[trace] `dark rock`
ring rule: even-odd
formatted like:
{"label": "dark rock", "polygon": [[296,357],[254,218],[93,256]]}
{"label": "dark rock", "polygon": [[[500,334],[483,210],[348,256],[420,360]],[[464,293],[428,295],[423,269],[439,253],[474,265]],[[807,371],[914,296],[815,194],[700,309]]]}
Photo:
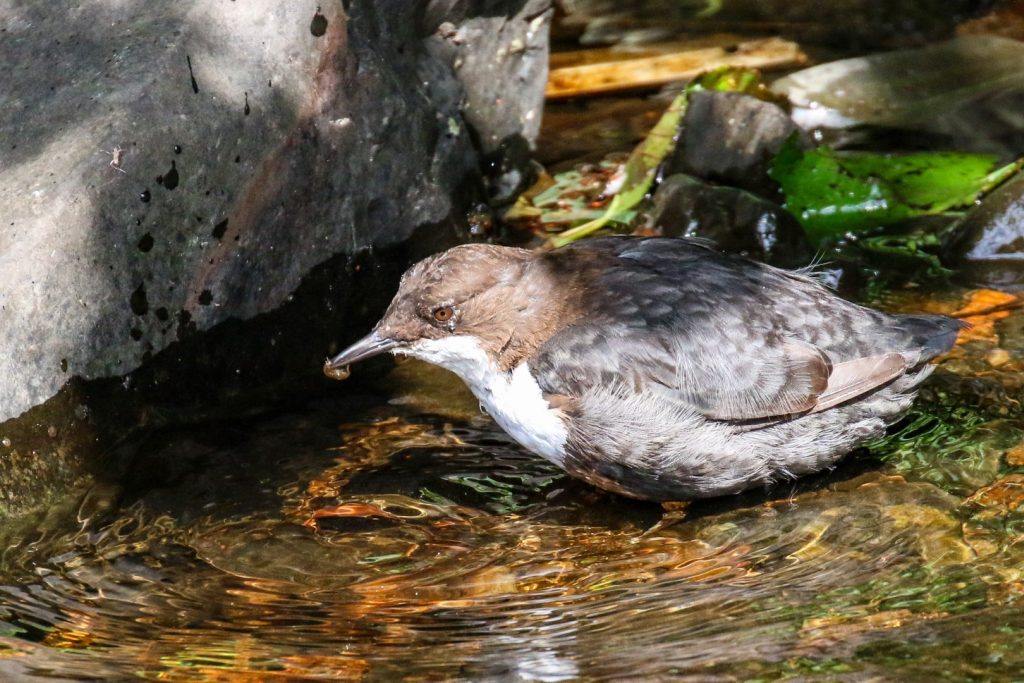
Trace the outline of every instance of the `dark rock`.
{"label": "dark rock", "polygon": [[716,187],[684,175],[673,175],[663,181],[654,195],[653,224],[661,229],[665,235],[709,238],[727,251],[742,254],[772,264],[785,267],[794,267],[808,264],[813,252],[802,228],[794,217],[779,206],[743,190],[727,187]]}
{"label": "dark rock", "polygon": [[[483,142],[518,136],[530,143],[538,125],[546,65],[547,4],[517,0],[442,5],[425,0],[322,4],[314,32],[315,3],[211,3],[192,0],[126,8],[88,0],[71,10],[38,0],[28,0],[4,15],[0,59],[11,67],[0,90],[0,372],[0,437],[21,432],[14,417],[45,402],[48,417],[62,435],[66,432],[54,397],[70,378],[88,379],[86,395],[97,420],[118,399],[136,408],[155,398],[186,402],[207,391],[238,398],[261,386],[292,390],[316,376],[332,342],[347,342],[377,315],[405,263],[466,238],[465,215],[480,199]],[[511,43],[499,57],[491,36],[461,46],[463,64],[440,58],[433,45],[442,39],[422,27],[424,15],[460,27],[495,27]],[[19,477],[25,457],[66,467],[54,449],[25,437],[16,459],[0,450],[0,483]],[[19,487],[16,500],[0,499],[0,514],[30,505],[30,495]],[[76,476],[70,471],[30,480],[65,482]]]}
{"label": "dark rock", "polygon": [[776,185],[767,174],[772,160],[784,142],[800,130],[779,106],[745,94],[704,91],[693,94],[683,119],[683,133],[675,151],[666,162],[666,174],[682,173],[772,196],[776,193]]}
{"label": "dark rock", "polygon": [[533,182],[536,174],[531,163],[530,151],[539,132],[544,101],[542,84],[547,84],[549,28],[553,12],[551,0],[522,0],[506,3],[516,7],[514,14],[500,11],[503,5],[481,0],[430,0],[422,23],[428,49],[439,61],[451,65],[464,87],[463,115],[478,146],[485,155],[483,169],[488,197],[496,206],[508,203]]}
{"label": "dark rock", "polygon": [[1024,285],[1024,176],[1019,176],[983,198],[982,202],[967,213],[949,233],[942,246],[941,254],[943,262],[950,267],[962,269],[969,278],[986,284],[1003,286]]}
{"label": "dark rock", "polygon": [[536,181],[538,173],[532,162],[528,143],[520,136],[511,136],[495,150],[482,158],[482,169],[488,198],[493,205],[498,206],[509,204]]}

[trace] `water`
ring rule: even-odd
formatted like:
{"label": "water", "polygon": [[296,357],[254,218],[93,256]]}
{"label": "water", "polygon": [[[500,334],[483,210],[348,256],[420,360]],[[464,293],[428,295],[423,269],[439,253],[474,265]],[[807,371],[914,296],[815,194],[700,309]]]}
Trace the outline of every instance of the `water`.
{"label": "water", "polygon": [[677,523],[659,526],[662,508],[598,492],[521,450],[478,412],[475,401],[444,373],[411,362],[397,367],[383,387],[316,401],[301,409],[156,432],[139,444],[140,462],[122,486],[98,485],[80,509],[4,553],[0,602],[0,675],[22,680],[147,678],[165,680],[586,680],[631,678],[701,680],[863,680],[867,678],[1013,680],[1024,670],[1024,513],[1024,477],[1021,421],[973,398],[977,382],[1000,383],[999,371],[963,376],[943,371],[906,429],[827,475],[764,492],[692,505]]}

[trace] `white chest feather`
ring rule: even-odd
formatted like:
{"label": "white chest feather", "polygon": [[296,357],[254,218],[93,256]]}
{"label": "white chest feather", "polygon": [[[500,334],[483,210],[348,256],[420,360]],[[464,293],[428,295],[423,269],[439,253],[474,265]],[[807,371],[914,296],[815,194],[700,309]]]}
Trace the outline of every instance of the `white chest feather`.
{"label": "white chest feather", "polygon": [[441,339],[421,341],[398,353],[404,353],[445,368],[457,374],[467,385],[486,410],[506,432],[525,448],[559,465],[563,462],[568,431],[558,412],[552,409],[543,396],[526,363],[522,363],[509,373],[500,371],[486,354],[474,336],[453,336]]}

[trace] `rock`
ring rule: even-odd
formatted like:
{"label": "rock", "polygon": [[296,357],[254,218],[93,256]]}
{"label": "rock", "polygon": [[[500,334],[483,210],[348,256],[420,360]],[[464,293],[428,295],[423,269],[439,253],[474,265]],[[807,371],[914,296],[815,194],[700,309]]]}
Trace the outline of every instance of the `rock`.
{"label": "rock", "polygon": [[653,197],[654,207],[651,219],[666,235],[701,237],[711,239],[727,251],[738,253],[779,266],[792,267],[806,265],[813,253],[802,228],[794,217],[779,206],[743,190],[727,187],[715,187],[688,176],[677,174],[664,179]]}
{"label": "rock", "polygon": [[490,2],[455,0],[434,0],[427,6],[425,28],[435,31],[427,43],[428,50],[441,61],[452,65],[464,88],[463,114],[475,133],[475,141],[485,155],[483,169],[488,197],[496,204],[509,203],[534,181],[535,173],[530,161],[530,151],[539,132],[544,101],[543,90],[537,90],[538,84],[546,84],[548,69],[548,42],[553,0],[530,0],[505,4],[518,7],[513,18],[489,8]]}
{"label": "rock", "polygon": [[521,138],[532,143],[539,133],[544,102],[543,92],[548,70],[548,39],[552,13],[552,0],[525,0],[497,3],[480,0],[432,0],[426,9],[425,28],[435,32],[426,44],[430,52],[452,66],[465,89],[464,116],[477,132],[481,149],[486,153],[493,152],[511,138]]}
{"label": "rock", "polygon": [[963,269],[971,279],[990,285],[1007,286],[1024,286],[1024,176],[1019,176],[987,195],[981,203],[969,211],[948,234],[944,241],[941,251],[942,261],[951,267]]}
{"label": "rock", "polygon": [[501,143],[497,149],[484,156],[481,164],[484,175],[484,183],[490,203],[496,206],[508,205],[515,201],[520,194],[536,182],[539,170],[532,165],[531,151],[523,137],[510,137]]}
{"label": "rock", "polygon": [[703,179],[730,185],[774,197],[777,187],[768,175],[772,160],[785,141],[800,130],[779,106],[742,93],[714,92],[705,91],[692,94],[682,125],[682,137],[674,152],[666,162],[666,174],[686,173]]}
{"label": "rock", "polygon": [[863,125],[881,126],[906,130],[918,135],[923,131],[946,138],[952,146],[965,151],[1020,153],[1021,139],[1019,110],[1024,97],[1024,72],[1019,68],[1024,56],[1024,42],[992,36],[964,36],[946,42],[913,49],[882,53],[824,63],[794,73],[773,83],[771,89],[793,102],[793,120],[805,128],[844,128]]}
{"label": "rock", "polygon": [[[190,400],[201,387],[240,397],[258,386],[290,389],[295,376],[314,383],[330,344],[353,338],[378,314],[396,277],[409,260],[466,238],[464,213],[479,200],[482,141],[520,137],[531,142],[543,94],[546,57],[547,5],[537,2],[448,3],[394,0],[372,3],[178,2],[125,6],[87,0],[70,8],[33,0],[0,12],[0,59],[12,66],[0,91],[0,288],[0,437],[25,433],[9,420],[38,405],[60,435],[75,416],[52,414],[65,404],[88,406],[99,427],[118,400],[129,409],[146,399]],[[8,453],[67,468],[44,431],[0,451],[0,482],[18,478],[4,468],[21,469]],[[442,38],[430,21],[447,22],[456,30],[493,30],[496,34],[461,46],[461,66],[433,49]],[[51,399],[72,378],[90,380],[80,400]],[[507,101],[463,107],[500,91],[515,95]],[[66,482],[64,474],[30,479]],[[101,393],[109,398],[102,409],[92,404]]]}
{"label": "rock", "polygon": [[[419,225],[449,221],[464,208],[463,183],[477,175],[478,155],[460,106],[464,90],[517,93],[512,112],[540,105],[544,83],[525,80],[543,69],[544,13],[510,18],[490,8],[480,16],[456,16],[468,26],[511,26],[503,34],[531,33],[530,52],[507,49],[499,70],[473,72],[460,84],[457,70],[431,53],[436,36],[420,37],[415,19],[423,8],[408,2],[354,4],[349,10],[312,3],[166,3],[166,9],[112,7],[96,0],[67,11],[43,2],[22,4],[6,16],[0,57],[13,68],[0,95],[0,195],[4,231],[0,241],[0,374],[7,380],[0,401],[0,420],[10,418],[53,395],[73,375],[87,379],[124,374],[175,340],[180,319],[202,331],[230,318],[247,319],[281,305],[313,267],[335,254],[401,243]],[[473,112],[477,138],[533,137],[537,127],[525,114],[490,115]],[[493,54],[477,55],[467,43],[467,64],[497,59]]]}

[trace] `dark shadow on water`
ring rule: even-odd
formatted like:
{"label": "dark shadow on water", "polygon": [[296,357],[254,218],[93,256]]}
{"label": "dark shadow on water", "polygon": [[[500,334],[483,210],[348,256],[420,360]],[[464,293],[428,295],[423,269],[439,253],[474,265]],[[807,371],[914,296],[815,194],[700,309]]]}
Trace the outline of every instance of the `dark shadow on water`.
{"label": "dark shadow on water", "polygon": [[698,519],[704,517],[710,517],[746,508],[756,507],[771,502],[792,500],[803,494],[825,491],[830,487],[840,483],[853,480],[863,475],[877,471],[883,464],[866,449],[861,448],[847,455],[833,468],[820,473],[778,482],[767,488],[754,489],[735,495],[695,501],[686,508],[686,519]]}

